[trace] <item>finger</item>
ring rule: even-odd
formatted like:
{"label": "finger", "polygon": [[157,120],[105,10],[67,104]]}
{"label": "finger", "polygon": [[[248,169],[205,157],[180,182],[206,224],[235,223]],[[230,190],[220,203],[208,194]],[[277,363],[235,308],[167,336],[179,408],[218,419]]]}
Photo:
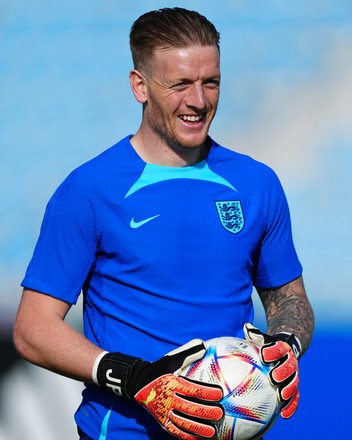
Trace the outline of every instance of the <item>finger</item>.
{"label": "finger", "polygon": [[192,417],[196,417],[200,419],[213,420],[220,420],[223,416],[224,413],[222,407],[219,405],[208,405],[193,401],[188,400],[181,397],[177,397],[174,401],[173,409],[180,412],[185,415],[188,415]]}
{"label": "finger", "polygon": [[201,339],[193,339],[187,343],[167,353],[166,356],[171,356],[180,353],[185,353],[188,351],[192,352],[196,352],[200,350],[204,350],[205,348],[204,341]]}
{"label": "finger", "polygon": [[298,393],[298,382],[299,384],[298,376],[296,373],[292,381],[290,381],[290,383],[281,390],[281,396],[285,401],[289,400],[290,398]]}
{"label": "finger", "polygon": [[204,355],[206,351],[204,343],[201,339],[194,339],[186,344],[170,352],[155,362],[154,364],[160,372],[168,373],[172,373],[178,375],[186,368],[193,363],[201,359]]}
{"label": "finger", "polygon": [[212,438],[216,432],[215,427],[209,424],[201,423],[200,421],[189,419],[176,412],[171,411],[169,415],[169,419],[173,422],[175,429],[179,429],[182,432],[187,432],[199,436],[203,438]]}
{"label": "finger", "polygon": [[245,323],[243,330],[244,330],[245,339],[249,342],[253,343],[259,347],[260,349],[265,342],[264,334],[250,323]]}
{"label": "finger", "polygon": [[179,429],[170,419],[163,427],[165,430],[173,436],[179,438],[177,439],[186,440],[199,440],[199,436],[196,436],[190,433],[188,433]]}
{"label": "finger", "polygon": [[268,363],[277,361],[278,360],[284,356],[289,352],[291,351],[290,347],[286,343],[279,341],[277,341],[271,345],[265,346],[262,349],[262,357],[264,361]]}
{"label": "finger", "polygon": [[183,369],[190,365],[194,362],[201,359],[204,355],[206,350],[205,348],[204,341],[200,339],[193,339],[187,343],[182,346],[177,348],[166,355],[163,362],[167,362],[171,365],[176,365],[172,372],[177,375]]}
{"label": "finger", "polygon": [[274,382],[278,384],[282,383],[292,375],[296,373],[297,373],[298,367],[297,362],[295,358],[286,358],[286,360],[281,364],[280,364],[271,370],[271,376]]}
{"label": "finger", "polygon": [[221,387],[217,385],[203,383],[190,380],[181,376],[178,378],[178,382],[177,391],[184,396],[191,397],[202,400],[213,401],[220,401],[223,396],[223,392]]}
{"label": "finger", "polygon": [[293,415],[296,411],[298,407],[298,404],[300,396],[298,392],[294,399],[292,399],[290,403],[281,411],[281,414],[282,418],[287,419],[293,416]]}

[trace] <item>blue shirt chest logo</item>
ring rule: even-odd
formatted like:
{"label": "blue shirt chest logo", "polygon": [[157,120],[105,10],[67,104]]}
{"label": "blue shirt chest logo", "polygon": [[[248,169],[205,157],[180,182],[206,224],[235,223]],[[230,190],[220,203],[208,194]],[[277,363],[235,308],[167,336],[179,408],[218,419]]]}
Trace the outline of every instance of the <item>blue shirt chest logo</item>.
{"label": "blue shirt chest logo", "polygon": [[230,232],[234,234],[239,233],[243,229],[244,223],[244,218],[241,203],[240,201],[217,201],[215,202],[220,221],[223,227]]}

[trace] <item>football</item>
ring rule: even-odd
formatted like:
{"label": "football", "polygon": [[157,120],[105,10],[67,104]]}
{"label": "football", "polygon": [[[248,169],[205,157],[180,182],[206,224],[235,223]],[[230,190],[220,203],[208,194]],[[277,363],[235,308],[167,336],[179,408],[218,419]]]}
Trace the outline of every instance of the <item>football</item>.
{"label": "football", "polygon": [[272,367],[263,364],[260,359],[259,348],[243,339],[232,337],[220,337],[206,341],[206,352],[201,360],[194,362],[180,374],[196,381],[219,384],[224,392],[224,397],[220,402],[225,411],[225,416],[217,424],[217,440],[254,440],[258,439],[271,428],[280,411],[280,405],[276,391],[269,381],[268,375]]}

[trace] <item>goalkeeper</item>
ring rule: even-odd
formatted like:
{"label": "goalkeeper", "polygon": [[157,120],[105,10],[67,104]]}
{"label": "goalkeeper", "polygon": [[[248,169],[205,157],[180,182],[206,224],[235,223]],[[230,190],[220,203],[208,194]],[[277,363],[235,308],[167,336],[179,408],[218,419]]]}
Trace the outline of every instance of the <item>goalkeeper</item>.
{"label": "goalkeeper", "polygon": [[[141,123],[136,133],[127,136],[95,158],[74,170],[58,188],[48,203],[36,247],[22,283],[23,293],[14,329],[14,342],[18,351],[26,360],[49,370],[85,383],[81,403],[75,415],[80,439],[107,440],[186,439],[215,438],[217,422],[223,417],[222,392],[218,386],[195,383],[179,376],[179,369],[204,356],[204,340],[226,335],[245,337],[259,345],[264,362],[276,363],[271,378],[282,400],[282,417],[291,417],[298,406],[298,359],[308,347],[313,333],[314,318],[302,280],[302,269],[293,244],[289,211],[285,195],[276,174],[267,166],[218,144],[207,134],[217,109],[220,91],[220,65],[219,32],[203,15],[181,8],[166,8],[144,14],[135,21],[130,31],[130,45],[134,64],[129,76],[133,95],[142,108]],[[253,320],[252,287],[257,290],[265,309],[268,326],[263,332],[250,325]],[[82,294],[84,335],[68,324],[64,317]]]}

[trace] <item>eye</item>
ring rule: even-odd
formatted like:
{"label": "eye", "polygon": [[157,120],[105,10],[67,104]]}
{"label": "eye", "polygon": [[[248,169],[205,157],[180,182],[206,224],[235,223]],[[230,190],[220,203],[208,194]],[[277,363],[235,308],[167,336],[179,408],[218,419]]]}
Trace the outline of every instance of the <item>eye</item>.
{"label": "eye", "polygon": [[219,89],[220,87],[220,80],[216,79],[207,79],[203,84],[208,87],[210,88],[214,88]]}
{"label": "eye", "polygon": [[173,89],[178,90],[184,90],[188,85],[189,84],[185,81],[180,81],[176,83],[172,86]]}

